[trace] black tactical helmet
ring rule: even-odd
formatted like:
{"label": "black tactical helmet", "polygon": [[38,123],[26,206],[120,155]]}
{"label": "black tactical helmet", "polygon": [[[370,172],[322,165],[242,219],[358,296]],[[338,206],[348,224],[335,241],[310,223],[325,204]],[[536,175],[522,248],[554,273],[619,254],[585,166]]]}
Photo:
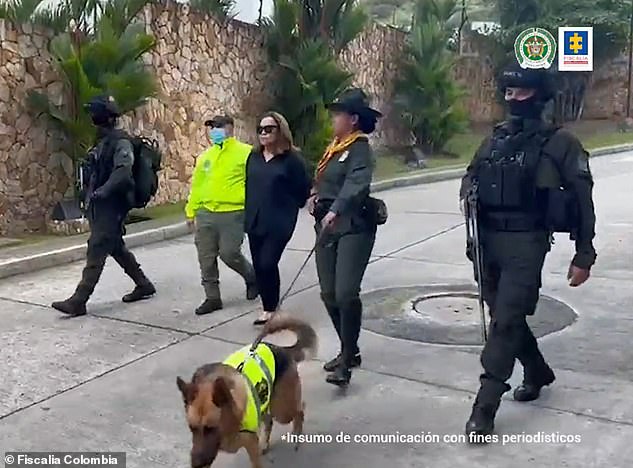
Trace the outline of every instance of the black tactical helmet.
{"label": "black tactical helmet", "polygon": [[114,117],[118,117],[121,115],[115,100],[111,95],[101,95],[91,98],[85,106],[86,109],[91,116],[103,119],[106,119]]}
{"label": "black tactical helmet", "polygon": [[503,70],[498,80],[499,90],[504,93],[506,87],[515,87],[533,89],[537,90],[537,96],[539,100],[546,102],[554,97],[554,92],[552,78],[549,72],[543,69],[523,69],[516,61]]}

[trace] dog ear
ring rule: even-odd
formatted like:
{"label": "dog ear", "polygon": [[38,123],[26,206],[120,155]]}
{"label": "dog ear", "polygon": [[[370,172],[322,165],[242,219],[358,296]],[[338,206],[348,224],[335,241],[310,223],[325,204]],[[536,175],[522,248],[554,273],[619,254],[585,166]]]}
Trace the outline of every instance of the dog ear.
{"label": "dog ear", "polygon": [[192,401],[195,395],[195,386],[191,383],[186,383],[179,375],[177,378],[177,385],[182,395],[183,400],[186,405]]}
{"label": "dog ear", "polygon": [[214,383],[213,394],[213,402],[216,406],[220,408],[225,406],[229,404],[232,400],[232,396],[227,380],[223,377],[217,377]]}

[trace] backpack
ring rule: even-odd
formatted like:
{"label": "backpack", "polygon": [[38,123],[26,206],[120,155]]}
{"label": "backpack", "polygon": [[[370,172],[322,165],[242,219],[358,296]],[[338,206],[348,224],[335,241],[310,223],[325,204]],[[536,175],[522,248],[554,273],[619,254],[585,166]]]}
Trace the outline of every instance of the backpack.
{"label": "backpack", "polygon": [[132,200],[132,208],[144,208],[155,195],[158,189],[158,173],[161,169],[162,155],[160,151],[158,141],[138,136],[129,138],[134,150],[133,178],[135,183]]}

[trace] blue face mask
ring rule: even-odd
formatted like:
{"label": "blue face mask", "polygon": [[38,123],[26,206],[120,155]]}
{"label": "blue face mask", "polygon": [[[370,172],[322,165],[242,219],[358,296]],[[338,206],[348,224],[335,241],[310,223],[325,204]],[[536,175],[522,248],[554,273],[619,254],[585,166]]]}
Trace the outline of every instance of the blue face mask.
{"label": "blue face mask", "polygon": [[221,144],[225,141],[226,137],[226,133],[225,129],[221,128],[213,128],[209,130],[209,136],[211,140],[214,144]]}

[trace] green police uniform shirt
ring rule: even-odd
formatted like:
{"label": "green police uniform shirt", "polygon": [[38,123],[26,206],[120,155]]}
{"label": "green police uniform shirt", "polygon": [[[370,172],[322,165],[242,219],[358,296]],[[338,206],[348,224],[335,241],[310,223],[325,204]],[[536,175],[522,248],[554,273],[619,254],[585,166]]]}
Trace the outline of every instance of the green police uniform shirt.
{"label": "green police uniform shirt", "polygon": [[236,369],[243,363],[241,372],[248,382],[249,386],[248,398],[241,426],[241,431],[257,432],[260,425],[262,415],[268,411],[270,404],[273,384],[275,379],[275,360],[272,351],[268,345],[262,343],[256,348],[255,355],[251,357],[249,353],[251,345],[248,345],[235,352],[225,359],[223,363]]}

